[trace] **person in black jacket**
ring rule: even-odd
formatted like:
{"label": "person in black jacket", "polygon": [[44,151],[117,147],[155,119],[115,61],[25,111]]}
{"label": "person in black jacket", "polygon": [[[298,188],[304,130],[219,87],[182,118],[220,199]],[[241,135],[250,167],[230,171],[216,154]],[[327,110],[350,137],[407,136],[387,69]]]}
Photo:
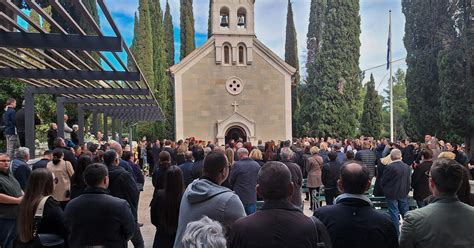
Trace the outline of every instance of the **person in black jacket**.
{"label": "person in black jacket", "polygon": [[193,169],[193,154],[191,151],[187,151],[185,154],[185,163],[184,163],[179,166],[183,173],[185,187],[186,189],[188,185],[191,184],[194,179],[193,176],[192,167]]}
{"label": "person in black jacket", "polygon": [[335,197],[337,196],[339,192],[337,186],[337,182],[340,177],[340,172],[341,164],[337,160],[337,153],[333,151],[328,154],[329,162],[324,164],[322,171],[322,182],[324,186],[325,193],[326,205],[332,205]]}
{"label": "person in black jacket", "polygon": [[[285,247],[314,248],[312,247],[331,247],[331,241],[326,228],[320,221],[313,217],[308,217],[303,214],[301,210],[290,201],[293,191],[299,191],[299,188],[295,187],[292,181],[290,169],[284,164],[280,162],[272,161],[262,166],[258,175],[257,193],[265,200],[262,208],[252,215],[238,219],[232,226],[229,241],[229,248],[250,248],[257,247],[262,248]],[[326,246],[319,246],[318,243],[322,243]]]}
{"label": "person in black jacket", "polygon": [[154,191],[154,196],[156,196],[159,190],[163,190],[164,189],[166,172],[171,165],[171,159],[170,154],[166,151],[162,151],[159,155],[159,167],[154,169],[155,170],[152,177],[152,183],[155,188]]}
{"label": "person in black jacket", "polygon": [[427,197],[431,195],[429,187],[428,178],[427,174],[430,170],[433,163],[432,159],[433,155],[432,150],[428,149],[423,149],[421,153],[423,162],[416,166],[413,173],[411,177],[411,186],[414,190],[413,197],[416,201],[419,208],[426,206],[423,201]]}
{"label": "person in black jacket", "polygon": [[50,150],[46,150],[43,154],[43,157],[38,161],[34,164],[33,163],[32,169],[35,170],[41,168],[46,168],[47,164],[52,160],[52,152]]}
{"label": "person in black jacket", "polygon": [[[111,195],[122,199],[126,200],[130,206],[135,220],[136,221],[138,220],[137,215],[138,206],[139,192],[138,188],[131,174],[121,167],[119,165],[119,159],[118,154],[113,150],[105,152],[103,158],[104,162],[107,167],[109,175],[109,188]],[[144,247],[144,242],[139,228],[137,224],[136,226],[135,233],[132,238],[132,242],[134,245],[134,247]]]}
{"label": "person in black jacket", "polygon": [[164,190],[159,190],[152,200],[150,214],[152,223],[156,228],[156,232],[153,244],[153,248],[173,248],[177,230],[180,205],[184,190],[183,174],[181,170],[178,166],[171,166],[166,172]]}
{"label": "person in black jacket", "polygon": [[53,150],[54,148],[54,143],[57,138],[58,138],[57,125],[56,123],[52,123],[51,122],[50,127],[47,132],[47,138],[48,148],[49,150]]}
{"label": "person in black jacket", "polygon": [[67,147],[63,138],[59,137],[54,141],[54,149],[61,149],[64,155],[64,160],[70,162],[74,169],[76,168],[77,164],[77,160],[75,155],[71,150],[71,149]]}
{"label": "person in black jacket", "polygon": [[79,157],[78,161],[77,166],[72,177],[71,178],[71,197],[69,198],[73,199],[81,195],[84,191],[86,187],[84,180],[83,173],[87,167],[88,166],[92,164],[93,162],[91,157],[85,154],[84,154]]}
{"label": "person in black jacket", "polygon": [[411,177],[410,172],[410,167],[406,164],[402,162],[402,157],[400,149],[393,149],[390,153],[390,157],[392,162],[385,168],[384,173],[382,177],[381,184],[386,200],[389,211],[390,216],[398,234],[399,232],[399,227],[400,223],[399,216],[401,214],[403,218],[405,214],[408,210],[408,196],[410,189],[410,181]]}
{"label": "person in black jacket", "polygon": [[171,165],[176,165],[176,150],[171,147],[172,142],[170,141],[172,140],[165,140],[163,149],[161,150],[166,151],[170,154],[171,158]]}
{"label": "person in black jacket", "polygon": [[314,216],[318,217],[327,227],[334,248],[344,248],[348,247],[355,248],[395,248],[399,247],[397,233],[388,216],[373,209],[370,199],[363,194],[370,188],[371,183],[368,168],[364,165],[354,162],[348,162],[341,167],[341,178],[338,183],[339,188],[344,192],[336,198],[336,204],[331,206],[326,206],[316,209]]}
{"label": "person in black jacket", "polygon": [[[68,239],[70,247],[102,246],[105,247],[127,247],[127,243],[135,233],[138,227],[130,206],[126,200],[111,196],[107,188],[110,184],[107,167],[101,164],[92,164],[87,167],[84,172],[84,178],[87,185],[88,186],[82,195],[70,201],[66,207],[65,212],[65,222],[69,234]],[[124,170],[115,165],[118,169],[123,171]]]}
{"label": "person in black jacket", "polygon": [[194,147],[194,148],[192,151],[194,159],[193,168],[193,173],[192,171],[193,177],[194,179],[198,179],[202,176],[202,172],[204,164],[204,151],[201,147],[197,146],[198,147]]}
{"label": "person in black jacket", "polygon": [[[20,144],[21,148],[25,146],[25,125],[25,101],[23,101],[22,104],[22,108],[16,112],[15,118],[16,126],[17,131]],[[38,116],[35,113],[34,118],[34,123],[35,125],[39,125],[42,123],[41,122]]]}
{"label": "person in black jacket", "polygon": [[22,201],[20,205],[20,210],[18,220],[18,238],[19,244],[15,247],[37,247],[32,244],[34,244],[35,214],[39,203],[43,198],[47,197],[44,207],[43,215],[41,219],[38,223],[36,233],[41,234],[55,234],[66,241],[67,235],[66,228],[64,222],[62,209],[59,203],[53,197],[49,197],[53,194],[54,186],[54,181],[53,174],[45,168],[41,168],[32,172]]}

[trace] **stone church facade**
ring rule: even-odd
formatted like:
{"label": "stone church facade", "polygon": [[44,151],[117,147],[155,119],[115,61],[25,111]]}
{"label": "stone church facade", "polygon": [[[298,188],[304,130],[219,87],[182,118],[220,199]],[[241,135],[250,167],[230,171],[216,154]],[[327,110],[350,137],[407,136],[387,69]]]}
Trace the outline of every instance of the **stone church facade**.
{"label": "stone church facade", "polygon": [[254,143],[258,140],[284,140],[292,138],[291,83],[295,69],[286,63],[257,39],[254,30],[254,0],[213,0],[214,4],[213,13],[213,34],[208,41],[185,58],[178,64],[169,69],[174,79],[176,140],[183,139],[187,137],[195,137],[201,140],[217,141],[221,146],[230,140],[239,138]]}

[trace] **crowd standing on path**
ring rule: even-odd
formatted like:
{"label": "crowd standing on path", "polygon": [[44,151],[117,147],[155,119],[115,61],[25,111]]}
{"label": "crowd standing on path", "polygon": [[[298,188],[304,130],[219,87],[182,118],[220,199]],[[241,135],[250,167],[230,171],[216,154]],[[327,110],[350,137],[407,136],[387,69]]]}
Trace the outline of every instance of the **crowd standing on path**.
{"label": "crowd standing on path", "polygon": [[[175,142],[171,140],[157,140],[149,143],[144,137],[136,144],[127,139],[105,142],[101,133],[96,143],[77,144],[72,141],[74,128],[67,140],[57,136],[57,126],[53,122],[47,136],[50,149],[39,159],[30,158],[28,149],[19,145],[15,121],[15,101],[9,100],[3,120],[8,122],[4,131],[7,142],[7,153],[0,153],[0,247],[42,247],[46,237],[61,247],[127,247],[129,240],[136,247],[145,247],[138,220],[138,205],[146,176],[151,177],[155,189],[150,204],[150,221],[157,229],[152,247],[341,247],[474,247],[474,236],[469,234],[474,227],[473,195],[469,183],[474,167],[474,161],[467,158],[462,146],[440,141],[427,134],[424,143],[414,143],[404,139],[395,143],[366,137],[352,140],[339,140],[331,138],[296,138],[292,140],[259,142],[256,146],[242,139],[230,140],[226,145],[190,138]],[[310,201],[314,216],[308,217],[303,214],[304,201]],[[372,197],[379,197],[386,206],[386,211],[375,205]],[[410,203],[412,189],[415,206]],[[308,192],[307,199],[303,199],[305,188]]]}

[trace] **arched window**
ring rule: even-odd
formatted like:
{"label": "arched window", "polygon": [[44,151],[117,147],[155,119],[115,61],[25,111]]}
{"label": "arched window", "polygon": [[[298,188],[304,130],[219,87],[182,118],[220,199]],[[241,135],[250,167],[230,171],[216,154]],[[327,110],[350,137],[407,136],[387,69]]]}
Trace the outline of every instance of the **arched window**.
{"label": "arched window", "polygon": [[239,45],[238,48],[238,57],[239,55],[238,59],[239,65],[245,65],[246,61],[245,54],[246,56],[246,50],[244,45]]}
{"label": "arched window", "polygon": [[223,48],[224,62],[225,65],[230,65],[231,57],[231,49],[229,45],[227,44],[225,44]]}
{"label": "arched window", "polygon": [[247,22],[247,15],[246,17],[247,12],[245,8],[241,7],[243,8],[239,8],[237,12],[237,21],[238,19],[237,27],[240,28],[246,28]]}
{"label": "arched window", "polygon": [[229,9],[226,7],[222,7],[220,11],[220,25],[221,27],[228,28],[229,26]]}

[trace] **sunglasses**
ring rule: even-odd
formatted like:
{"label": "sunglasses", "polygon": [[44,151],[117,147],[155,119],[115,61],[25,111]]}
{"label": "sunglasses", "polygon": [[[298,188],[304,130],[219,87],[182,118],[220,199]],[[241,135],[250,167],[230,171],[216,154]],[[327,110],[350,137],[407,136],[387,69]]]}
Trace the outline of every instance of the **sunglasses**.
{"label": "sunglasses", "polygon": [[3,159],[5,160],[0,160],[0,162],[2,162],[9,163],[10,161],[11,160],[7,160]]}

